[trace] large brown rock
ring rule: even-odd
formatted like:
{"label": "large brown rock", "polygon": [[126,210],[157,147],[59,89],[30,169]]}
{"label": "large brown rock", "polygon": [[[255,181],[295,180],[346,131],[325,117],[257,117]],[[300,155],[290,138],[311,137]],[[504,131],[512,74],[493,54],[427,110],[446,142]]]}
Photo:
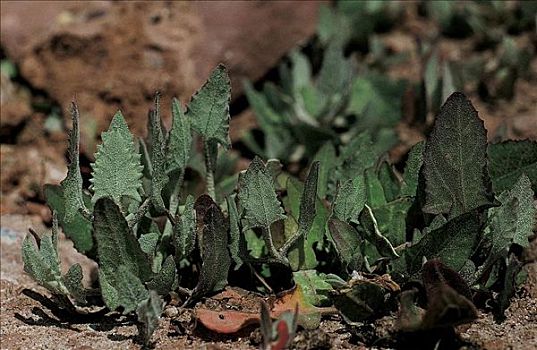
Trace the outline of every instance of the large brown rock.
{"label": "large brown rock", "polygon": [[163,108],[168,111],[170,96],[178,96],[185,102],[219,62],[225,62],[230,69],[235,96],[240,93],[242,78],[257,79],[273,66],[289,49],[314,34],[318,7],[317,2],[121,2],[101,1],[97,2],[29,1],[1,2],[1,43],[8,56],[19,65],[21,73],[34,87],[44,90],[66,110],[75,95],[84,117],[97,120],[97,131],[105,128],[117,108],[121,108],[135,132],[144,135],[147,110],[157,89],[163,93]]}

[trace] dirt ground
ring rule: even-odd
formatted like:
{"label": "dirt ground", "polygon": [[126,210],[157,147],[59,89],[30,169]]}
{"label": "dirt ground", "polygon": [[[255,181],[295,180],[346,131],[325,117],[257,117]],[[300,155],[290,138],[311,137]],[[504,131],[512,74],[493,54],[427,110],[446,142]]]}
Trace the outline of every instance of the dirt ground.
{"label": "dirt ground", "polygon": [[[43,233],[51,219],[40,188],[46,183],[58,183],[66,174],[66,147],[67,107],[75,94],[82,111],[82,171],[87,173],[98,135],[118,107],[123,110],[131,128],[139,135],[145,134],[146,114],[156,88],[163,92],[163,109],[168,111],[170,96],[178,96],[184,103],[218,62],[223,61],[229,67],[233,85],[231,140],[237,141],[242,133],[256,126],[251,110],[245,108],[241,82],[244,78],[262,82],[287,52],[298,44],[307,42],[315,32],[319,2],[286,2],[258,3],[242,2],[212,3],[146,2],[142,3],[105,1],[32,3],[1,1],[2,54],[18,65],[20,77],[14,82],[2,75],[0,166],[1,170],[0,235],[0,348],[8,349],[141,349],[135,319],[113,315],[97,318],[68,316],[48,301],[48,293],[23,272],[20,251],[21,242],[30,226]],[[490,349],[537,349],[537,238],[530,247],[524,256],[529,279],[518,291],[502,322],[496,321],[490,312],[480,311],[480,318],[470,325],[461,326],[456,330],[467,348]],[[255,326],[233,337],[219,337],[197,324],[191,310],[181,310],[171,304],[153,338],[153,346],[158,349],[258,349],[262,337]],[[474,90],[469,89],[469,95],[489,131],[489,139],[494,139],[500,130],[503,138],[537,138],[537,80],[518,79],[513,101],[482,102]],[[357,349],[376,348],[366,340],[387,337],[395,328],[395,314],[377,321],[378,328],[368,326],[351,333],[337,316],[325,318],[317,331],[300,331],[295,338],[298,349]],[[395,52],[406,50],[414,52],[416,35],[428,32],[433,24],[417,18],[410,7],[405,22],[379,37]],[[402,122],[397,129],[402,142],[390,153],[397,160],[416,142],[425,136]],[[443,39],[439,44],[441,56],[462,61],[470,52],[468,41]],[[64,266],[81,261],[86,277],[92,273],[92,263],[75,252],[70,242],[62,238],[60,248]],[[419,76],[419,59],[411,54],[410,61],[391,68],[389,75],[414,80]],[[59,127],[50,127],[52,108],[59,108]],[[533,57],[530,68],[537,77],[537,58]]]}

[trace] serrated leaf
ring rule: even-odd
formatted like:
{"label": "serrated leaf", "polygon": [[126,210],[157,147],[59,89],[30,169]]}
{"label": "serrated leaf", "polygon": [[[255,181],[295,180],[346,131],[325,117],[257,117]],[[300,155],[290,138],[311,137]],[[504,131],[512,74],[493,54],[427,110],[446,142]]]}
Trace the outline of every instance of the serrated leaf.
{"label": "serrated leaf", "polygon": [[273,222],[286,219],[283,210],[275,192],[273,181],[265,166],[260,158],[255,157],[244,174],[239,180],[239,189],[238,196],[244,211],[244,217],[246,224],[245,229],[260,227],[268,229]]}
{"label": "serrated leaf", "polygon": [[182,109],[181,104],[178,99],[174,98],[172,101],[172,127],[169,134],[167,145],[167,172],[169,173],[176,170],[179,170],[184,173],[190,158],[191,147],[192,145],[192,137],[190,129],[190,119],[185,116]]}
{"label": "serrated leaf", "polygon": [[231,97],[231,86],[228,74],[226,68],[220,64],[213,71],[211,75],[202,88],[195,93],[188,105],[186,116],[190,119],[192,128],[197,132],[208,142],[212,140],[227,148],[231,146],[229,135],[229,104]]}
{"label": "serrated leaf", "polygon": [[343,221],[341,221],[335,218],[331,218],[328,222],[328,226],[332,241],[336,249],[339,258],[343,263],[346,269],[351,271],[355,270],[360,271],[363,264],[363,258],[361,252],[362,239],[357,231],[350,225]]}
{"label": "serrated leaf", "polygon": [[[94,246],[94,243],[92,235],[92,223],[87,219],[78,211],[72,219],[68,222],[64,220],[65,206],[66,202],[64,198],[64,189],[60,186],[47,184],[44,188],[44,193],[48,206],[54,211],[58,212],[58,221],[66,236],[70,238],[73,242],[75,247],[78,251],[87,255],[91,251]],[[89,196],[83,195],[87,202],[90,202]],[[91,206],[91,203],[86,203],[90,206]]]}
{"label": "serrated leaf", "polygon": [[418,185],[418,181],[419,173],[423,163],[423,154],[425,146],[425,142],[421,141],[412,147],[409,153],[408,159],[405,165],[403,176],[403,182],[401,186],[400,195],[403,196],[416,196],[417,189]]}
{"label": "serrated leaf", "polygon": [[396,261],[396,270],[407,277],[411,277],[420,271],[424,257],[429,260],[434,259],[438,259],[448,267],[456,271],[460,271],[473,252],[480,235],[480,226],[476,212],[470,212],[450,220],[440,227],[425,234],[419,242],[405,249],[402,258]]}
{"label": "serrated leaf", "polygon": [[489,180],[487,170],[486,149],[487,145],[486,132],[483,123],[469,100],[461,93],[454,93],[448,99],[441,109],[437,117],[432,131],[426,143],[424,155],[424,172],[426,183],[426,199],[423,211],[432,214],[448,214],[452,218],[477,208],[483,208],[493,206],[493,197],[488,188]]}
{"label": "serrated leaf", "polygon": [[525,173],[531,181],[533,191],[537,193],[537,142],[528,140],[522,141],[509,141],[488,145],[489,169],[489,173],[491,178],[494,191],[499,192],[512,188],[522,173]]}
{"label": "serrated leaf", "polygon": [[[216,203],[208,195],[202,195],[196,202],[196,211],[198,220],[202,220],[201,231],[202,229],[201,249],[203,261],[198,282],[198,283],[193,291],[191,299],[196,299],[208,293],[223,289],[227,284],[227,279],[231,262],[231,258],[228,249],[228,235],[229,223]],[[201,202],[204,208],[197,209]],[[201,209],[205,213],[198,213]]]}
{"label": "serrated leaf", "polygon": [[342,221],[347,222],[351,220],[357,220],[360,213],[365,205],[366,199],[366,189],[363,175],[359,175],[354,178],[347,180],[340,185],[333,203],[333,208],[332,208],[334,217]]}
{"label": "serrated leaf", "polygon": [[151,148],[151,161],[152,169],[150,197],[153,207],[159,212],[165,211],[165,205],[162,196],[162,192],[168,180],[167,170],[165,145],[166,143],[161,124],[162,123],[160,115],[160,97],[157,92],[155,99],[155,107],[149,113]]}
{"label": "serrated leaf", "polygon": [[148,289],[156,291],[160,295],[165,296],[171,292],[175,283],[177,279],[177,273],[175,263],[173,256],[169,255],[164,261],[160,270],[151,280],[146,283]]}
{"label": "serrated leaf", "polygon": [[142,201],[139,192],[142,186],[141,180],[142,176],[142,167],[140,163],[140,154],[136,152],[132,137],[122,114],[118,111],[114,117],[107,131],[102,134],[102,144],[97,147],[97,152],[95,155],[95,163],[92,163],[92,188],[94,192],[92,202],[96,203],[100,198],[109,197],[113,199],[115,203],[119,205],[123,196],[126,196],[138,201]]}
{"label": "serrated leaf", "polygon": [[400,187],[400,181],[397,176],[395,172],[394,167],[386,161],[382,161],[377,171],[377,176],[382,186],[385,197],[387,202],[393,201],[399,197]]}
{"label": "serrated leaf", "polygon": [[[149,260],[140,247],[137,238],[130,229],[118,206],[109,198],[104,197],[98,200],[94,208],[94,218],[93,227],[97,246],[99,261],[99,267],[101,272],[105,273],[107,277],[117,275],[120,267],[126,270],[143,282],[147,281],[151,275]],[[114,283],[110,278],[109,283]]]}
{"label": "serrated leaf", "polygon": [[78,107],[74,101],[71,106],[72,122],[72,128],[69,134],[69,145],[68,149],[69,161],[67,176],[60,184],[63,190],[64,197],[64,204],[62,221],[69,223],[73,221],[78,215],[80,210],[87,211],[83,198],[82,188],[83,188],[82,178],[80,170],[79,157],[79,144],[80,140],[79,119],[80,119]]}
{"label": "serrated leaf", "polygon": [[502,192],[497,199],[503,204],[499,207],[491,208],[489,212],[490,222],[490,239],[492,243],[492,247],[488,253],[488,258],[483,264],[483,269],[487,270],[491,264],[501,258],[506,258],[512,244],[516,244],[527,249],[529,245],[529,237],[532,236],[537,211],[533,205],[533,200],[534,194],[531,188],[531,184],[527,175],[522,175],[511,190]]}
{"label": "serrated leaf", "polygon": [[175,256],[177,260],[187,259],[195,247],[196,237],[196,214],[194,208],[194,199],[190,194],[186,200],[182,214],[176,220],[177,222],[173,229],[173,237],[175,249]]}
{"label": "serrated leaf", "polygon": [[54,293],[64,295],[69,295],[68,291],[63,284],[60,268],[60,264],[55,244],[54,246],[52,235],[46,234],[41,239],[39,249],[37,250],[29,234],[27,235],[22,244],[22,257],[24,264],[24,270],[29,274],[40,284]]}
{"label": "serrated leaf", "polygon": [[137,317],[139,322],[143,324],[142,332],[144,345],[148,345],[150,343],[151,337],[154,332],[158,327],[159,321],[163,311],[164,304],[158,294],[151,290],[147,299],[140,302],[136,309]]}

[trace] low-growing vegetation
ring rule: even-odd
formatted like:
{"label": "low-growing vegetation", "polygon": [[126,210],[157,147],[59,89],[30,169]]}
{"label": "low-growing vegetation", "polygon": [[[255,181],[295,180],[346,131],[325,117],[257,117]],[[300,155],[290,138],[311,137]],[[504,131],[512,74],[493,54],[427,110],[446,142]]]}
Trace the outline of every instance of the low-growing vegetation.
{"label": "low-growing vegetation", "polygon": [[[487,144],[487,132],[470,100],[458,91],[450,95],[439,110],[429,137],[411,148],[403,170],[397,170],[385,157],[386,147],[379,147],[378,136],[365,127],[335,142],[310,134],[325,127],[309,128],[307,117],[318,114],[329,117],[323,122],[332,123],[343,100],[319,78],[314,86],[308,80],[287,90],[296,101],[325,101],[318,105],[304,105],[308,113],[300,114],[295,103],[292,110],[305,118],[295,129],[318,141],[319,145],[308,151],[312,160],[300,179],[288,173],[275,156],[291,156],[291,144],[300,145],[302,140],[277,133],[266,133],[265,147],[245,171],[235,174],[230,170],[229,110],[230,82],[225,68],[219,65],[184,109],[179,100],[172,100],[172,128],[168,131],[162,126],[159,94],[149,114],[149,139],[134,139],[120,111],[116,113],[96,152],[89,187],[84,188],[79,161],[80,116],[75,101],[72,106],[68,175],[59,186],[49,185],[45,188],[47,202],[54,214],[52,233],[28,235],[21,249],[26,272],[50,291],[61,307],[72,313],[136,313],[144,342],[149,343],[165,306],[171,299],[180,300],[183,308],[194,307],[198,301],[220,291],[230,284],[268,295],[285,291],[262,308],[260,314],[239,313],[242,318],[213,317],[212,311],[202,306],[196,309],[200,323],[217,332],[232,333],[251,323],[260,323],[266,349],[281,349],[290,345],[297,327],[315,330],[324,314],[339,314],[349,327],[356,327],[387,314],[398,312],[398,330],[392,337],[419,332],[434,332],[474,320],[483,301],[501,318],[517,287],[525,278],[520,259],[521,250],[528,246],[535,222],[534,192],[537,187],[537,142],[513,141]],[[57,245],[60,227],[77,250],[98,263],[98,272],[90,285],[83,285],[82,267],[75,263],[65,274],[61,271]],[[255,110],[265,110],[266,99],[248,87]],[[327,58],[333,69],[346,69],[337,59]],[[327,55],[341,55],[340,47],[327,50]],[[305,61],[297,54],[295,70]]]}

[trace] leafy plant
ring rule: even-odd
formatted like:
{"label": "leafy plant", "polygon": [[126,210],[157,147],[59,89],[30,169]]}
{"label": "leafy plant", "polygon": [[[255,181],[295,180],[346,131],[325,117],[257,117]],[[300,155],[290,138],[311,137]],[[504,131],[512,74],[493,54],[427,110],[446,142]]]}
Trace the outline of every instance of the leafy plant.
{"label": "leafy plant", "polygon": [[[90,189],[84,189],[78,160],[79,116],[75,103],[72,108],[73,126],[69,139],[70,162],[66,179],[58,186],[47,186],[47,200],[54,213],[52,235],[28,235],[21,248],[26,271],[73,312],[87,312],[86,307],[104,304],[108,312],[137,313],[144,342],[148,344],[171,292],[179,294],[185,307],[227,286],[231,276],[248,267],[254,273],[254,281],[242,281],[271,292],[268,280],[281,286],[293,281],[296,286],[273,303],[270,316],[265,307],[261,318],[266,347],[281,348],[289,345],[297,326],[318,328],[322,315],[338,311],[350,325],[394,311],[398,303],[396,296],[401,293],[403,331],[451,326],[474,319],[475,310],[470,289],[490,296],[502,313],[514,292],[521,267],[515,247],[526,247],[534,226],[536,210],[532,203],[537,180],[534,171],[536,144],[526,141],[487,146],[486,131],[470,101],[461,93],[453,93],[439,111],[432,133],[425,143],[416,144],[410,152],[403,174],[396,171],[367,132],[358,133],[343,145],[323,144],[302,181],[282,171],[279,161],[254,158],[247,169],[233,178],[231,192],[217,182],[218,160],[226,157],[218,147],[229,148],[228,126],[229,81],[224,66],[218,66],[201,89],[193,97],[185,113],[177,99],[172,102],[172,129],[168,132],[162,127],[158,94],[149,119],[149,140],[135,142],[120,112],[115,115],[95,156]],[[98,263],[98,274],[90,289],[82,284],[82,269],[77,263],[62,275],[57,247],[59,224],[78,250]],[[405,288],[413,283],[423,284],[430,307],[421,313],[419,297]],[[200,195],[192,184],[204,176],[191,175],[189,169],[206,176],[205,193]],[[243,314],[234,330],[258,320],[258,316]],[[454,305],[466,312],[447,320],[442,315]],[[200,310],[213,324],[218,322],[210,310]],[[274,275],[275,271],[288,271],[290,282]],[[509,148],[528,150],[513,159]],[[206,167],[202,171],[191,159],[202,160]],[[271,316],[279,319],[272,325]]]}

